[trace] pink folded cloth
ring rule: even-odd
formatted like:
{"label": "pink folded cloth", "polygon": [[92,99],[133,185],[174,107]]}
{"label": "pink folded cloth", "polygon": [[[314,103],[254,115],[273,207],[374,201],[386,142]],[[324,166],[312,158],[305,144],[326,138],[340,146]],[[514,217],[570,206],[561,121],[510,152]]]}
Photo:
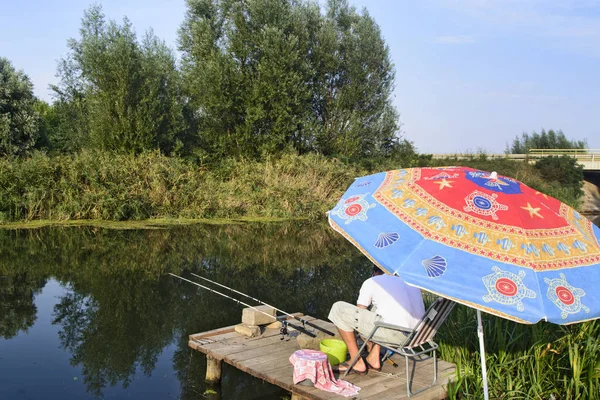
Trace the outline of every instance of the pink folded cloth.
{"label": "pink folded cloth", "polygon": [[315,387],[322,390],[339,394],[346,397],[356,396],[360,388],[346,381],[335,378],[330,364],[325,353],[314,350],[298,350],[291,355],[289,360],[294,365],[293,382],[296,384],[306,379],[308,379],[313,382]]}

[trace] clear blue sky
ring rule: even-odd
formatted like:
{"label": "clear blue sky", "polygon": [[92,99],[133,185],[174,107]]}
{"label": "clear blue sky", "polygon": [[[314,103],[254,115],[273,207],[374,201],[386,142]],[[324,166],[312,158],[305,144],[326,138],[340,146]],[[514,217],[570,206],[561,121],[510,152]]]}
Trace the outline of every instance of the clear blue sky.
{"label": "clear blue sky", "polygon": [[[600,100],[600,0],[349,0],[359,9],[365,7],[378,23],[389,46],[396,69],[395,105],[400,113],[405,137],[414,142],[420,152],[488,151],[501,153],[516,134],[542,129],[562,129],[569,138],[587,139],[590,148],[600,148],[600,130],[597,116]],[[23,69],[34,82],[36,95],[50,101],[48,84],[55,83],[56,60],[65,55],[67,38],[77,36],[83,10],[93,2],[85,0],[28,0],[14,1],[2,0],[0,16],[0,55],[9,58],[18,69]],[[149,27],[175,49],[178,28],[185,14],[184,0],[100,0],[108,18],[120,20],[126,14],[140,35]]]}

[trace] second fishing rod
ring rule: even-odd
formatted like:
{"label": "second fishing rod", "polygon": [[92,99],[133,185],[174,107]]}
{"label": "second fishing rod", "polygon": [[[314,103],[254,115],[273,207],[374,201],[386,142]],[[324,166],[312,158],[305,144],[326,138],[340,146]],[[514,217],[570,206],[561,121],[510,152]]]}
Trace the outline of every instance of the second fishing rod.
{"label": "second fishing rod", "polygon": [[239,304],[254,310],[267,316],[281,323],[280,335],[282,335],[281,339],[283,340],[285,336],[289,335],[288,326],[293,328],[311,337],[315,338],[317,336],[312,332],[308,331],[304,326],[300,326],[292,324],[283,318],[285,316],[276,317],[265,312],[257,308],[232,297],[208,287],[175,274],[170,273],[168,274],[172,276],[202,288],[209,291],[209,292],[214,293],[231,300]]}
{"label": "second fishing rod", "polygon": [[304,325],[306,325],[323,332],[324,333],[331,336],[335,336],[335,334],[328,330],[319,326],[308,321],[303,318],[297,316],[286,312],[271,305],[265,302],[234,289],[209,279],[193,273],[191,275],[204,280],[218,286],[245,297],[269,307],[287,316],[295,319],[299,321]]}

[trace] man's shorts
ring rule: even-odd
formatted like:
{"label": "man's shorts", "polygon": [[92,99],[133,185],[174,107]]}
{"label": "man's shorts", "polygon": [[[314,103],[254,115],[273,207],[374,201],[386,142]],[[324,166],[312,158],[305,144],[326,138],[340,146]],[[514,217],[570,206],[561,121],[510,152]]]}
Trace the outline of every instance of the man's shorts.
{"label": "man's shorts", "polygon": [[[340,301],[333,304],[328,317],[340,330],[351,332],[356,331],[363,337],[367,338],[375,326],[375,322],[381,320],[381,317],[374,312],[356,306],[345,302]],[[400,345],[406,341],[407,337],[404,333],[384,328],[379,328],[374,337],[375,341],[389,342]]]}

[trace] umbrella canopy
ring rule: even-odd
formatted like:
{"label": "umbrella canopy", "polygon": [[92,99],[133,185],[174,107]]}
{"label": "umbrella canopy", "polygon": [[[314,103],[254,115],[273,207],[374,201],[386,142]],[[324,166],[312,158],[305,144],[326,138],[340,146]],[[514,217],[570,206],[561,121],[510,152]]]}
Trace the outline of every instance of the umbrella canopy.
{"label": "umbrella canopy", "polygon": [[464,167],[396,169],[395,170],[357,178],[328,216],[331,226],[347,238],[376,264],[389,273],[397,273],[408,283],[471,307],[521,323],[534,323],[542,319],[559,324],[570,324],[600,317],[600,291],[594,290],[600,283],[600,229],[567,205],[508,177]]}
{"label": "umbrella canopy", "polygon": [[570,324],[600,317],[600,291],[594,290],[600,283],[600,229],[567,205],[508,177],[464,167],[440,167],[395,170],[357,178],[328,216],[330,225],[349,240],[377,265],[388,273],[400,275],[407,283],[477,309],[478,329],[483,378],[484,398],[488,399],[487,379],[481,311],[519,322],[529,324],[544,320],[559,324]]}

